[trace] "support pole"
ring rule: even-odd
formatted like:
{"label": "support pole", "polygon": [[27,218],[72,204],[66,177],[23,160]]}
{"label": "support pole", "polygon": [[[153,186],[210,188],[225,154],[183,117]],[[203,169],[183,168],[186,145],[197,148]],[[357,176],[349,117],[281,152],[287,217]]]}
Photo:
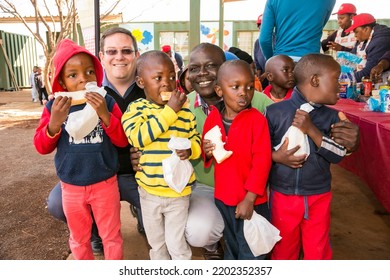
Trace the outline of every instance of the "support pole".
{"label": "support pole", "polygon": [[220,0],[219,21],[219,45],[223,50],[224,42],[224,1],[222,0]]}
{"label": "support pole", "polygon": [[94,23],[95,29],[95,54],[98,58],[99,57],[100,43],[100,7],[99,0],[94,0],[94,19],[95,25]]}
{"label": "support pole", "polygon": [[197,45],[200,43],[200,1],[202,0],[190,0],[190,19],[189,40],[189,52]]}

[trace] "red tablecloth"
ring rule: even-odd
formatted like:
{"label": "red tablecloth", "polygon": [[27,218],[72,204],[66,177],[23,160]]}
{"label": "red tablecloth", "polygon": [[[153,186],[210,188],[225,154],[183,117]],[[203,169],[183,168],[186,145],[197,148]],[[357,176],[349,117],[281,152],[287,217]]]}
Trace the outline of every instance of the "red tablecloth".
{"label": "red tablecloth", "polygon": [[339,165],[355,174],[368,184],[377,198],[382,204],[386,210],[390,212],[390,114],[384,113],[367,111],[365,108],[365,103],[357,102],[350,99],[340,99],[337,104],[332,107],[340,111],[344,112],[347,118],[359,126],[361,136],[359,149],[351,155],[346,157]]}

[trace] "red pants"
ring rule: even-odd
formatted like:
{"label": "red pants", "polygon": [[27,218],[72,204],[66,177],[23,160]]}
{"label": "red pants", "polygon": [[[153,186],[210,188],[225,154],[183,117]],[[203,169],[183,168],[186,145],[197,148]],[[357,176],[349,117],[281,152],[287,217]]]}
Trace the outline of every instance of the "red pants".
{"label": "red pants", "polygon": [[91,209],[97,225],[99,233],[102,239],[105,259],[114,260],[123,260],[123,242],[120,230],[121,223],[120,220],[120,202],[118,185],[116,175],[104,181],[94,184],[86,186],[76,186],[61,182],[62,188],[62,198],[64,211],[70,232],[69,245],[75,259],[82,259],[90,260],[94,259],[92,248],[90,243],[92,223],[92,218]]}
{"label": "red pants", "polygon": [[308,260],[328,260],[332,259],[332,252],[330,244],[330,206],[332,196],[330,192],[324,194],[304,196],[292,195],[286,195],[272,190],[271,195],[271,218],[272,224],[280,230],[280,234],[282,238],[275,246],[272,252],[271,259],[294,260],[298,260],[301,248],[303,249],[303,259]]}

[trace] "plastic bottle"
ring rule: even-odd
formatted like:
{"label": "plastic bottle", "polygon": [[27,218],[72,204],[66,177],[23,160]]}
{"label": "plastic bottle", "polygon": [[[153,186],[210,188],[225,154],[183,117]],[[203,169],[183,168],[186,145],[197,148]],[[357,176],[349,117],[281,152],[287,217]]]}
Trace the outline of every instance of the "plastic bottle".
{"label": "plastic bottle", "polygon": [[339,77],[340,90],[339,97],[342,98],[356,99],[356,80],[352,69],[346,66],[342,66],[341,69],[341,73]]}

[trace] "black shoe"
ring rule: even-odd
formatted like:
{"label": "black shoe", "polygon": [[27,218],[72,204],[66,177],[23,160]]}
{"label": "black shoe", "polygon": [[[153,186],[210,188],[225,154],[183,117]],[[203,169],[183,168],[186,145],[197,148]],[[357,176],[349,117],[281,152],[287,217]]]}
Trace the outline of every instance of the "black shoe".
{"label": "black shoe", "polygon": [[130,204],[130,210],[133,217],[137,218],[137,209],[134,205]]}
{"label": "black shoe", "polygon": [[94,238],[95,239],[91,239],[91,244],[93,252],[93,254],[96,256],[105,254],[104,253],[102,241],[100,237]]}
{"label": "black shoe", "polygon": [[203,256],[205,260],[223,260],[224,258],[224,253],[223,248],[220,242],[218,242],[217,249],[213,251],[209,251],[205,249],[204,248]]}
{"label": "black shoe", "polygon": [[136,218],[137,220],[137,230],[140,234],[145,235],[145,231],[142,225],[142,224],[139,219],[138,209],[133,205],[130,205],[130,209],[132,216]]}

